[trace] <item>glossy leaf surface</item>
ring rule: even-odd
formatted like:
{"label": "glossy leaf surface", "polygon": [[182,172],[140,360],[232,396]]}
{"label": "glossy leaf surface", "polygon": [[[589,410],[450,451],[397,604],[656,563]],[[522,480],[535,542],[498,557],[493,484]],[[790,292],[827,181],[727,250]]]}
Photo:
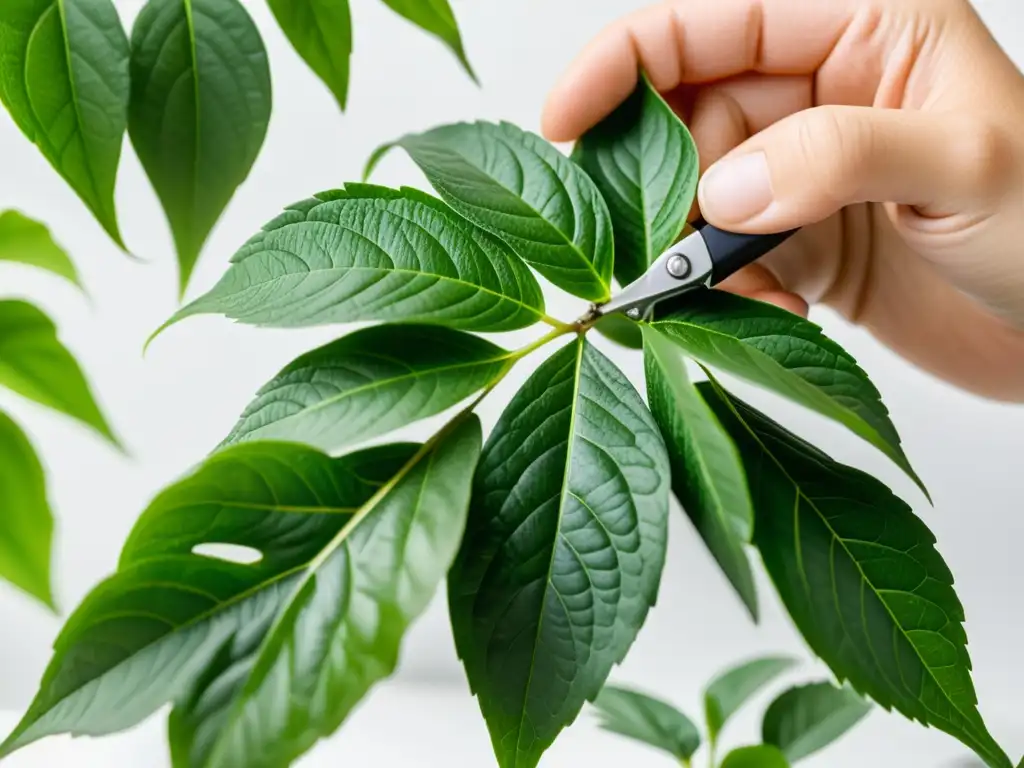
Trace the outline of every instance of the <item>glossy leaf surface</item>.
{"label": "glossy leaf surface", "polygon": [[406,150],[440,196],[464,217],[506,241],[520,256],[558,287],[593,302],[609,299],[614,257],[614,241],[609,211],[595,184],[579,167],[543,139],[507,123],[476,122],[445,125],[418,135],[408,135],[377,151],[368,166],[367,175],[389,147],[398,146]]}
{"label": "glossy leaf surface", "polygon": [[623,315],[617,313],[604,316],[597,321],[594,326],[595,331],[623,347],[639,350],[643,348],[643,338],[639,324],[627,318]]}
{"label": "glossy leaf surface", "polygon": [[643,328],[648,403],[665,439],[672,465],[672,487],[676,497],[755,621],[758,617],[758,602],[756,588],[746,549],[752,538],[753,511],[744,470],[738,453],[731,439],[693,386],[678,346],[658,330],[649,326]]}
{"label": "glossy leaf surface", "polygon": [[795,623],[815,653],[826,662],[841,682],[847,680],[881,705],[949,733],[976,751],[993,768],[1006,768],[1011,762],[991,737],[977,708],[962,609],[947,565],[935,548],[935,537],[909,507],[872,476],[836,462],[712,383],[699,388],[739,447],[751,485],[756,516],[755,539],[767,569]]}
{"label": "glossy leaf surface", "polygon": [[782,657],[765,657],[744,663],[717,676],[706,688],[704,697],[705,711],[710,740],[716,744],[719,735],[727,722],[754,696],[769,684],[794,667],[796,663],[793,659]]}
{"label": "glossy leaf surface", "polygon": [[441,412],[491,384],[512,361],[511,353],[477,336],[440,327],[403,325],[364,328],[299,357],[269,382],[247,408],[224,444],[261,440],[279,440],[305,443],[331,452],[367,440]]}
{"label": "glossy leaf surface", "polygon": [[280,27],[296,51],[331,91],[343,111],[346,107],[350,80],[350,62],[353,49],[353,37],[352,22],[349,0],[268,0],[269,5]]}
{"label": "glossy leaf surface", "polygon": [[149,0],[138,16],[132,33],[130,137],[140,160],[163,205],[177,248],[182,293],[209,235],[240,184],[246,179],[262,147],[270,118],[272,97],[269,67],[262,40],[248,13],[238,0]]}
{"label": "glossy leaf surface", "polygon": [[23,133],[38,146],[45,157],[82,199],[109,235],[123,248],[115,207],[114,193],[127,119],[129,96],[129,42],[111,0],[4,0],[0,5],[0,98]]}
{"label": "glossy leaf surface", "polygon": [[701,746],[701,736],[695,724],[685,715],[674,707],[661,700],[633,690],[606,685],[594,701],[594,705],[599,712],[600,726],[604,729],[646,744],[670,754],[686,765]]}
{"label": "glossy leaf surface", "polygon": [[667,302],[654,325],[680,345],[687,353],[708,366],[738,376],[772,391],[838,422],[879,449],[921,484],[904,453],[899,436],[878,391],[864,372],[844,349],[823,334],[818,326],[792,313],[769,304],[717,290],[688,295],[675,302]]}
{"label": "glossy leaf surface", "polygon": [[77,286],[81,286],[76,268],[66,253],[54,240],[49,230],[45,225],[14,210],[8,210],[0,213],[0,262],[11,262],[23,264],[45,270],[64,278]]}
{"label": "glossy leaf surface", "polygon": [[615,275],[620,284],[625,285],[639,278],[656,258],[677,240],[684,228],[697,188],[699,165],[697,147],[687,128],[644,76],[633,94],[607,118],[585,134],[576,146],[572,157],[594,181],[608,205],[615,232]]}
{"label": "glossy leaf surface", "polygon": [[574,720],[585,702],[598,694],[613,666],[623,659],[656,599],[666,551],[669,467],[663,440],[636,390],[611,362],[580,337],[561,349],[540,366],[506,408],[485,447],[477,475],[466,537],[449,580],[449,601],[457,648],[488,725],[499,764],[504,768],[533,768],[561,730]]}
{"label": "glossy leaf surface", "polygon": [[352,184],[344,190],[330,192],[296,204],[269,224],[235,255],[231,268],[211,291],[182,309],[167,325],[194,314],[216,313],[257,326],[296,327],[374,320],[432,324],[479,332],[516,330],[545,319],[543,295],[534,276],[505,244],[460,219],[438,200],[415,190],[396,190]]}
{"label": "glossy leaf surface", "polygon": [[779,747],[790,763],[795,763],[818,752],[832,744],[865,718],[871,710],[871,705],[849,687],[839,688],[827,681],[790,689],[777,698],[769,707],[764,717],[762,732],[764,743]]}
{"label": "glossy leaf surface", "polygon": [[0,301],[0,384],[25,397],[80,421],[116,444],[116,439],[94,399],[91,389],[75,358],[59,341],[54,324],[42,311],[30,304],[20,301]]}
{"label": "glossy leaf surface", "polygon": [[467,57],[457,22],[448,0],[382,0],[386,5],[400,15],[443,42],[456,56],[473,81],[477,79]]}
{"label": "glossy leaf surface", "polygon": [[53,517],[48,501],[44,471],[30,441],[19,427],[5,414],[0,411],[0,577],[49,606],[54,607],[50,573],[53,528]]}
{"label": "glossy leaf surface", "polygon": [[[36,701],[0,751],[1,756],[52,733],[105,734],[129,728],[172,701],[169,732],[175,768],[275,768],[288,764],[338,727],[369,688],[392,673],[405,629],[425,608],[453,558],[464,526],[472,475],[480,447],[480,423],[472,416],[432,444],[387,446],[336,459],[297,445],[264,442],[235,446],[208,459],[197,472],[161,494],[139,520],[124,549],[118,572],[92,592],[65,625]],[[197,546],[230,544],[259,551],[255,563],[194,553]]]}

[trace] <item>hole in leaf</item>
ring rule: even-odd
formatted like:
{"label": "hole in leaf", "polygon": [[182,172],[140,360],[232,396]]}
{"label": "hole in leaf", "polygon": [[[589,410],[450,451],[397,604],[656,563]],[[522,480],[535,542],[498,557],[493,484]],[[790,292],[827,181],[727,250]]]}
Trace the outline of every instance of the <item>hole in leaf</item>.
{"label": "hole in leaf", "polygon": [[263,557],[263,553],[257,549],[241,545],[217,543],[205,543],[196,545],[192,550],[194,554],[235,563],[247,565],[258,563]]}

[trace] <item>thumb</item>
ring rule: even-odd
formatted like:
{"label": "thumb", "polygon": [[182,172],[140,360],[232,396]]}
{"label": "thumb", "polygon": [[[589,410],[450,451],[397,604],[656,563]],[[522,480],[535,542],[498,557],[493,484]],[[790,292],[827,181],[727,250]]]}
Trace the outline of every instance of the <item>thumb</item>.
{"label": "thumb", "polygon": [[994,207],[1003,177],[1012,164],[1007,161],[1001,134],[977,118],[915,111],[856,107],[818,107],[789,116],[756,135],[709,168],[700,183],[699,198],[702,216],[717,225],[751,233],[782,231],[819,222],[849,205],[862,202],[895,203],[912,207],[915,214],[932,219],[968,213],[970,218]]}

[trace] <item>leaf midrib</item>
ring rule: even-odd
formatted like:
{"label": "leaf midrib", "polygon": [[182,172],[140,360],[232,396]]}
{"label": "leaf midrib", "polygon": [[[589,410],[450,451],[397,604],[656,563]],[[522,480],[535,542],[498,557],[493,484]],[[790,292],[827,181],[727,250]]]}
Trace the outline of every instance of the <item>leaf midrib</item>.
{"label": "leaf midrib", "polygon": [[[882,598],[874,584],[864,571],[860,562],[852,554],[847,546],[847,540],[839,536],[828,520],[803,490],[800,484],[792,477],[779,460],[748,424],[719,386],[715,384],[715,388],[724,402],[759,446],[796,490],[798,501],[801,497],[815,513],[832,538],[855,566],[863,584],[867,584],[878,601],[883,607],[900,634],[913,650],[915,656],[944,698],[969,726],[980,747],[987,742],[984,734],[977,734],[972,717],[965,713],[950,697],[946,690],[937,679],[931,666],[921,657],[917,645],[913,642],[900,622],[896,619],[889,604]],[[800,564],[801,579],[807,584],[807,574]],[[948,719],[925,707],[930,714],[948,721]],[[797,552],[803,552],[798,538],[794,542]],[[798,520],[799,510],[799,502],[793,511]],[[834,569],[832,580],[834,593]],[[799,533],[799,525],[795,530]]]}
{"label": "leaf midrib", "polygon": [[[572,402],[565,462],[565,469],[559,499],[558,518],[555,530],[557,536],[561,537],[562,525],[566,500],[570,492],[568,487],[571,471],[576,419],[577,418],[582,361],[585,343],[582,337],[576,340],[577,350],[574,371]],[[515,761],[517,765],[522,749],[523,731],[526,723],[528,704],[536,666],[537,651],[544,622],[545,611],[542,606],[532,646],[530,670],[524,692],[522,708],[515,748]],[[545,579],[545,593],[553,587],[551,580],[554,565],[557,542],[553,542],[547,573]]]}

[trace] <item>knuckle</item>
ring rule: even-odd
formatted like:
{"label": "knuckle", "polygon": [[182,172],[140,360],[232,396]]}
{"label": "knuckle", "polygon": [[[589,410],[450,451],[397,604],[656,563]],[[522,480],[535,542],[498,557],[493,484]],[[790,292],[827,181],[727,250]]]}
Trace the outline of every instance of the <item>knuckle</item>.
{"label": "knuckle", "polygon": [[950,136],[948,161],[951,169],[969,194],[987,196],[1001,193],[1013,176],[1016,165],[1015,158],[1016,151],[1012,136],[1000,126],[986,119],[969,116],[957,116],[950,119],[948,126]]}
{"label": "knuckle", "polygon": [[871,132],[863,121],[854,117],[852,112],[842,108],[828,107],[817,107],[808,111],[800,122],[797,137],[803,168],[812,185],[831,200],[838,203],[846,201],[854,190],[858,169],[862,168],[872,152]]}

